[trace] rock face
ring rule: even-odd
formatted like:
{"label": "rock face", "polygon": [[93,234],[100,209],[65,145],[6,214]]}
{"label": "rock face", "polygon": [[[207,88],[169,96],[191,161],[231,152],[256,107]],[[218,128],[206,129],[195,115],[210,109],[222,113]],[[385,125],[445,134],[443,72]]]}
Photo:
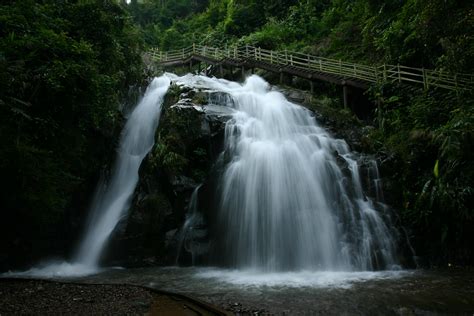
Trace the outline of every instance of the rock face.
{"label": "rock face", "polygon": [[214,181],[211,168],[222,150],[225,125],[231,117],[233,111],[231,108],[214,104],[215,94],[192,89],[185,87],[171,86],[164,104],[159,127],[156,136],[156,142],[153,149],[143,163],[140,170],[140,180],[131,207],[128,218],[120,223],[103,259],[109,264],[117,264],[129,266],[140,266],[175,263],[181,237],[180,233],[185,219],[191,194],[199,184],[206,183],[203,187],[201,196],[205,197],[206,185]]}

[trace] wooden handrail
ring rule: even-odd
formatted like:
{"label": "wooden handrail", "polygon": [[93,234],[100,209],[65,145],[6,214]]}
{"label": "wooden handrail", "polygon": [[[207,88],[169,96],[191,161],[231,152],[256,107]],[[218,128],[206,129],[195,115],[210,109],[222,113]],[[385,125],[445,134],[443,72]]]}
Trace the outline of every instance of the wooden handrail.
{"label": "wooden handrail", "polygon": [[289,51],[275,51],[247,45],[221,48],[193,44],[192,46],[176,50],[162,51],[153,47],[148,53],[154,61],[161,63],[184,60],[194,55],[220,60],[227,58],[242,60],[246,59],[264,62],[280,66],[288,66],[299,69],[313,71],[342,77],[346,79],[356,79],[374,83],[397,82],[404,82],[420,84],[427,90],[430,86],[454,90],[461,89],[472,90],[474,81],[474,74],[449,74],[443,71],[387,64],[375,66],[346,62],[339,60],[316,56],[305,53]]}

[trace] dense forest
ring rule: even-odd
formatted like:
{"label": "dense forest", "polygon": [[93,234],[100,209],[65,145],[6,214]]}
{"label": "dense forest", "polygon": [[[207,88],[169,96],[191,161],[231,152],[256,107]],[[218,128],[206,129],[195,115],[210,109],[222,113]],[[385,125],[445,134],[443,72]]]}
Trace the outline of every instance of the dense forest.
{"label": "dense forest", "polygon": [[[129,90],[144,79],[141,54],[153,46],[163,50],[180,48],[197,43],[212,46],[249,44],[276,50],[287,49],[367,64],[389,63],[443,70],[449,73],[474,73],[474,7],[471,1],[441,0],[353,0],[208,0],[78,1],[3,1],[0,7],[0,172],[3,176],[4,186],[0,193],[2,216],[0,227],[0,246],[7,253],[27,252],[36,258],[41,251],[33,241],[51,240],[63,233],[70,236],[65,224],[71,211],[85,208],[102,169],[111,159],[123,118],[119,108],[127,99]],[[419,255],[426,257],[429,264],[473,264],[474,256],[471,242],[474,238],[474,108],[472,91],[406,90],[395,85],[373,86],[366,94],[381,104],[365,123],[373,126],[368,139],[370,151],[390,157],[391,200]]]}
{"label": "dense forest", "polygon": [[86,208],[99,174],[99,170],[112,159],[122,119],[118,107],[131,86],[140,81],[142,70],[140,53],[141,41],[138,31],[131,22],[129,16],[123,8],[110,1],[11,1],[0,4],[0,143],[0,170],[4,183],[0,194],[2,218],[0,226],[0,246],[5,260],[12,260],[18,256],[38,258],[48,245],[53,249],[63,248],[73,233],[67,230],[68,210]]}

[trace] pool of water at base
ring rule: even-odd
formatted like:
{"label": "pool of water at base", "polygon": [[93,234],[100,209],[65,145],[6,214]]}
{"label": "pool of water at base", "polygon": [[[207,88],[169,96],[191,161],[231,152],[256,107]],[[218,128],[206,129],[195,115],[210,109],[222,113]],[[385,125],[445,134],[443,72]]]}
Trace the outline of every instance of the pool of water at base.
{"label": "pool of water at base", "polygon": [[339,315],[343,314],[358,315],[420,315],[461,314],[474,315],[474,269],[434,270],[414,270],[367,272],[351,272],[309,271],[270,273],[248,270],[229,270],[217,268],[175,267],[164,268],[108,269],[99,274],[75,279],[77,281],[88,283],[128,283],[149,286],[157,289],[184,294],[200,299],[237,313],[291,315]]}

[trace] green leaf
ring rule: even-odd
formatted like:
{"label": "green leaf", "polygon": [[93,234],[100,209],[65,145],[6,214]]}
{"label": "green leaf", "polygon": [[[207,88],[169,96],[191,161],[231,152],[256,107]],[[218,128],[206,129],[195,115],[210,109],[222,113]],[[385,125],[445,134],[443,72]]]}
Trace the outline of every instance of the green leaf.
{"label": "green leaf", "polygon": [[433,172],[435,177],[438,178],[439,176],[439,160],[437,159],[434,166]]}

